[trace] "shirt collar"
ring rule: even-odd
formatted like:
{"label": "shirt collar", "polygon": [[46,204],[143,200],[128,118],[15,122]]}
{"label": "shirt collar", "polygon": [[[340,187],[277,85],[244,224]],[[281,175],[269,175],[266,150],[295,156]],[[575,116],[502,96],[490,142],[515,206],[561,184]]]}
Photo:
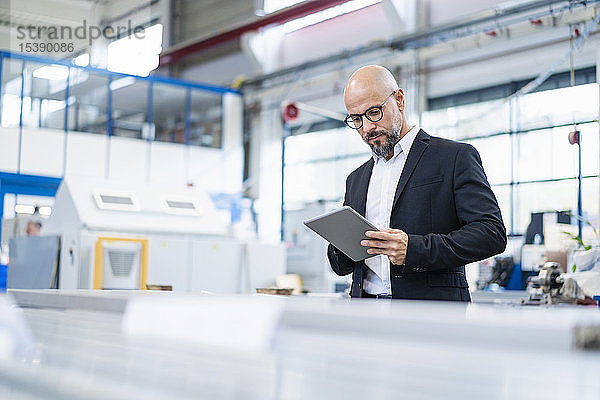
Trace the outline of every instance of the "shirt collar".
{"label": "shirt collar", "polygon": [[407,156],[416,136],[420,130],[420,128],[416,123],[398,142],[394,147],[394,154],[390,160],[385,161],[385,158],[380,157],[372,153],[372,156],[376,164],[380,162],[390,162],[400,155],[403,151]]}

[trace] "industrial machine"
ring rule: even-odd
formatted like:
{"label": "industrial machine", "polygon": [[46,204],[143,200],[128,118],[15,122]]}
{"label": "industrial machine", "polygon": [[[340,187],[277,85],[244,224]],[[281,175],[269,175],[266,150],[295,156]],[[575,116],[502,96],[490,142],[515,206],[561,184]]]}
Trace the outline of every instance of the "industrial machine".
{"label": "industrial machine", "polygon": [[528,279],[528,291],[530,295],[528,299],[524,301],[524,304],[550,304],[557,301],[560,297],[560,294],[563,282],[559,280],[561,273],[559,264],[554,262],[546,262],[540,270],[537,276],[533,276]]}
{"label": "industrial machine", "polygon": [[45,233],[62,235],[58,287],[69,289],[81,288],[110,289],[145,289],[147,284],[171,286],[174,291],[206,291],[220,293],[240,293],[251,292],[257,287],[267,287],[273,284],[277,276],[285,273],[285,249],[281,243],[269,244],[235,238],[230,232],[230,216],[228,212],[216,209],[208,195],[197,188],[168,188],[145,185],[134,185],[103,181],[98,182],[66,177],[57,192],[54,210],[45,225]]}
{"label": "industrial machine", "polygon": [[529,298],[521,302],[526,305],[567,303],[590,304],[595,304],[594,300],[600,292],[600,271],[594,270],[572,273],[563,273],[558,263],[554,262],[546,262],[540,270],[537,276],[533,276],[528,279],[528,288]]}
{"label": "industrial machine", "polygon": [[302,222],[336,208],[338,204],[333,202],[320,201],[304,205],[301,209],[293,210],[286,210],[285,219],[285,239],[288,244],[287,257],[287,273],[297,274],[301,276],[306,289],[312,292],[341,292],[348,289],[350,282],[350,276],[340,277],[334,274],[327,258],[327,250],[328,242],[307,228]]}

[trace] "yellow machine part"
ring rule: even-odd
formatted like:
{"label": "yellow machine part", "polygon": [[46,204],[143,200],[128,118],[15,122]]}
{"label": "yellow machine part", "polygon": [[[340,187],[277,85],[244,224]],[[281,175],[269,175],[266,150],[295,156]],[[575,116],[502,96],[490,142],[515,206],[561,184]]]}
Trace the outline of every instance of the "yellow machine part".
{"label": "yellow machine part", "polygon": [[141,262],[140,281],[140,285],[139,289],[146,290],[148,255],[148,239],[113,237],[98,237],[95,246],[93,289],[103,289],[103,244],[106,242],[110,243],[113,242],[139,242],[142,246]]}

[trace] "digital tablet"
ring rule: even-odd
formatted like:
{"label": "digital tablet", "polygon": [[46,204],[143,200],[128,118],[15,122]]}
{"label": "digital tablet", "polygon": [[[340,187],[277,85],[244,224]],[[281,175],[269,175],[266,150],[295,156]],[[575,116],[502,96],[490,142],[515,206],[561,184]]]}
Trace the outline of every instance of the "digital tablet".
{"label": "digital tablet", "polygon": [[352,208],[348,206],[344,206],[317,217],[304,221],[305,225],[330,243],[345,254],[354,261],[360,261],[376,255],[367,253],[368,247],[362,246],[360,243],[363,239],[376,240],[365,236],[365,231],[380,231],[373,224],[368,221]]}

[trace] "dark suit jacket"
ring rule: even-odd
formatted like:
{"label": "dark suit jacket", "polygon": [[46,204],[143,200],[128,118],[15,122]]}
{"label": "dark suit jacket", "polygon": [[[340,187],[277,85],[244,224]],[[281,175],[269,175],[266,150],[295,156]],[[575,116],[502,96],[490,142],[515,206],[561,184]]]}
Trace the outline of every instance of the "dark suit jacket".
{"label": "dark suit jacket", "polygon": [[[408,247],[404,266],[390,264],[390,276],[393,299],[413,299],[471,301],[463,265],[490,257],[503,251],[506,245],[506,232],[497,202],[485,175],[479,154],[473,146],[428,135],[425,131],[420,130],[412,145],[396,189],[389,227],[404,230],[408,235]],[[374,164],[372,157],[347,177],[344,205],[348,205],[364,216],[369,182]],[[329,244],[328,257],[333,270],[339,275],[354,274],[350,295],[361,298],[363,278],[367,268],[364,261],[355,262]]]}

